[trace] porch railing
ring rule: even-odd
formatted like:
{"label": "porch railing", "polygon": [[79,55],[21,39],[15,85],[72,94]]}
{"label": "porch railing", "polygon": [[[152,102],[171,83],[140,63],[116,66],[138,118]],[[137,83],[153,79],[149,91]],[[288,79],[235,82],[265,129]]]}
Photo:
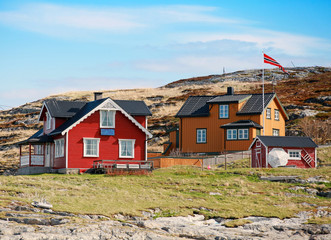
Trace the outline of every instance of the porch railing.
{"label": "porch railing", "polygon": [[93,168],[116,169],[129,169],[127,170],[141,169],[152,170],[153,168],[153,161],[149,161],[129,160],[95,160],[93,163]]}
{"label": "porch railing", "polygon": [[[42,166],[44,165],[44,155],[31,155],[31,165]],[[28,155],[22,155],[20,158],[21,167],[22,166],[28,166],[30,162],[30,156]]]}

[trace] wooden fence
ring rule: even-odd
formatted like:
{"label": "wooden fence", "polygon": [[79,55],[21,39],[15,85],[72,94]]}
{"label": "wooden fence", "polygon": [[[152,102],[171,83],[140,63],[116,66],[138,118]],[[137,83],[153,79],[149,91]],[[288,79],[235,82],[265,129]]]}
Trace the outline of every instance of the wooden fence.
{"label": "wooden fence", "polygon": [[178,165],[186,165],[202,167],[204,168],[211,167],[219,165],[225,165],[234,161],[239,160],[245,158],[249,158],[249,160],[251,155],[250,151],[242,151],[238,152],[232,153],[227,153],[219,155],[212,156],[186,157],[176,157],[162,156],[149,158],[148,160],[154,162],[154,168],[164,168],[173,166]]}
{"label": "wooden fence", "polygon": [[163,157],[159,158],[152,158],[148,160],[154,162],[154,168],[165,168],[177,165],[188,165],[201,167],[203,163],[203,159],[201,158],[176,158],[167,157]]}

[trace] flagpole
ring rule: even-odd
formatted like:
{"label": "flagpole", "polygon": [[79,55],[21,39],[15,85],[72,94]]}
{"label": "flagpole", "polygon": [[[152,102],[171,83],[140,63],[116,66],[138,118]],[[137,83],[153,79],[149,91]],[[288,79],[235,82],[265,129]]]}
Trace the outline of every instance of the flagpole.
{"label": "flagpole", "polygon": [[[265,123],[264,108],[264,66],[263,64],[262,71],[262,113],[263,123],[262,136],[266,135],[265,134]],[[262,55],[263,59],[262,63],[264,63],[264,53],[262,50]]]}

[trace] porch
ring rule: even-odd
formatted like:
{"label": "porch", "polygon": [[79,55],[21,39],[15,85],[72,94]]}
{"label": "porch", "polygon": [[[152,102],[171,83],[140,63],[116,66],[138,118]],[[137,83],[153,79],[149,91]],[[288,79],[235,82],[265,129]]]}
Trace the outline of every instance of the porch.
{"label": "porch", "polygon": [[41,129],[28,139],[19,143],[20,151],[20,168],[33,167],[44,167],[48,168],[51,167],[51,160],[54,155],[53,139],[46,135],[43,135],[42,129]]}

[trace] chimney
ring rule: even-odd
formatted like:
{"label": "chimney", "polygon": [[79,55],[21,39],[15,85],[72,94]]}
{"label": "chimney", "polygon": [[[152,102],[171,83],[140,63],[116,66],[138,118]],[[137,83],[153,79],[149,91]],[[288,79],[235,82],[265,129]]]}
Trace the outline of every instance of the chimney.
{"label": "chimney", "polygon": [[104,93],[100,92],[94,92],[94,100],[97,100],[102,99],[102,94]]}
{"label": "chimney", "polygon": [[228,87],[227,90],[227,95],[234,95],[234,91],[233,87]]}

